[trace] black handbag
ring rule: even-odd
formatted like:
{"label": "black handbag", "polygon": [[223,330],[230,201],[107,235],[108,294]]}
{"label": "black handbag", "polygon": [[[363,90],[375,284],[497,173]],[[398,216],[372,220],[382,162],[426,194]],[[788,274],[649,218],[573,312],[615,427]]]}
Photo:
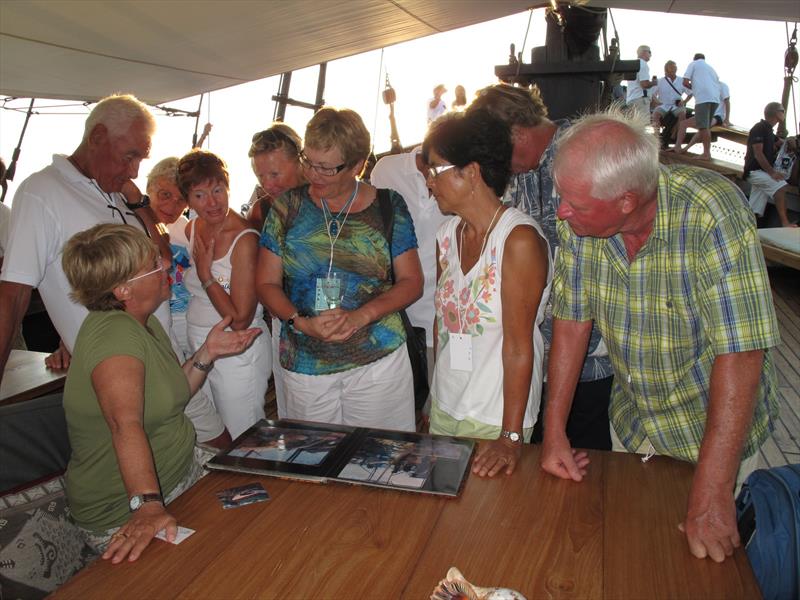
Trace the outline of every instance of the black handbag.
{"label": "black handbag", "polygon": [[[415,406],[418,410],[422,408],[427,400],[430,390],[428,382],[427,349],[425,329],[413,326],[405,310],[401,309],[399,313],[406,333],[407,343],[407,348],[413,375]],[[393,209],[387,189],[380,189],[376,192],[384,227],[384,235],[391,251],[393,224]],[[390,271],[392,283],[396,282],[390,259]]]}

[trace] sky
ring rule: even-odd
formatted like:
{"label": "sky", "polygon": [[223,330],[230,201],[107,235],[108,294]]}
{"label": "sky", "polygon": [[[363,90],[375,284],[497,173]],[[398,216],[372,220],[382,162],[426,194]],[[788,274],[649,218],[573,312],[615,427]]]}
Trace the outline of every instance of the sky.
{"label": "sky", "polygon": [[[456,84],[464,85],[469,100],[479,88],[495,83],[494,66],[508,62],[509,44],[515,42],[517,51],[524,49],[525,63],[530,61],[530,48],[544,44],[546,26],[542,9],[470,26],[328,63],[325,103],[358,111],[372,135],[375,153],[387,151],[390,146],[389,111],[380,98],[387,72],[398,97],[394,108],[402,145],[422,142],[426,128],[426,105],[436,84],[443,83],[449,91],[443,99],[450,105]],[[731,90],[731,122],[747,130],[761,118],[765,103],[780,100],[783,86],[783,59],[787,44],[787,30],[784,22],[744,20],[613,9],[612,14],[620,38],[621,59],[634,59],[637,46],[645,44],[651,46],[650,75],[663,75],[663,63],[674,59],[680,76],[696,52],[702,52]],[[204,97],[200,126],[210,121],[214,127],[205,148],[219,154],[228,164],[231,177],[230,204],[237,209],[247,201],[255,183],[247,154],[252,134],[269,126],[275,110],[271,97],[279,91],[277,76],[209,93]],[[89,107],[72,106],[61,109],[49,108],[32,117],[25,136],[15,178],[5,199],[8,204],[19,181],[49,164],[53,153],[71,154],[80,141]],[[137,182],[143,190],[147,173],[158,160],[171,155],[180,156],[190,149],[195,123],[193,118],[159,116],[150,158],[142,163]],[[23,128],[24,114],[0,109],[0,154],[8,164]],[[318,67],[310,67],[293,73],[290,97],[311,102],[315,101]],[[312,114],[308,109],[288,107],[285,122],[301,133]],[[172,107],[196,111],[199,96],[167,103]],[[797,112],[791,105],[800,101],[790,97],[787,125],[791,134],[796,134]],[[727,146],[717,155],[734,163],[741,159]],[[11,105],[27,109],[28,101],[15,100]],[[41,99],[35,104],[52,106],[60,103]],[[609,36],[614,31],[609,17]]]}

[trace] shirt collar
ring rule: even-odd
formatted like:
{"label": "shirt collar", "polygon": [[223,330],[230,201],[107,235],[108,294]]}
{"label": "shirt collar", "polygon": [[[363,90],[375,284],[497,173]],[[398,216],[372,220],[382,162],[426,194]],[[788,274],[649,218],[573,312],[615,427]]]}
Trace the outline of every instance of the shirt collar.
{"label": "shirt collar", "polygon": [[54,154],[52,164],[66,180],[72,183],[90,183],[92,180],[78,170],[70,161],[67,155],[59,154]]}
{"label": "shirt collar", "polygon": [[656,214],[650,239],[657,239],[665,242],[668,241],[670,228],[669,210],[670,200],[669,182],[670,176],[669,167],[662,165],[659,169],[658,185],[657,190],[657,205]]}

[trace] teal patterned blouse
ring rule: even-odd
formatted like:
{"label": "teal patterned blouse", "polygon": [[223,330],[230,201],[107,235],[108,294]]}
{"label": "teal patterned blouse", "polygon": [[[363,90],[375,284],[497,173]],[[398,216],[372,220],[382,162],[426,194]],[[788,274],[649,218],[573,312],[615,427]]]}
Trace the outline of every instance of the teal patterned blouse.
{"label": "teal patterned blouse", "polygon": [[[345,291],[341,306],[346,310],[354,310],[391,288],[391,260],[409,250],[418,248],[412,219],[403,198],[393,190],[389,192],[394,211],[391,251],[385,235],[382,217],[377,200],[362,211],[350,213],[334,247],[333,270],[345,274]],[[284,288],[288,297],[300,313],[306,315],[315,315],[316,279],[326,275],[330,256],[330,243],[322,210],[309,198],[307,185],[287,192],[275,201],[262,230],[260,244],[283,260]],[[341,372],[371,363],[390,354],[405,342],[405,332],[398,313],[392,313],[358,331],[348,340],[341,342],[325,342],[312,337],[291,332],[282,324],[280,338],[280,363],[286,370],[311,375],[321,375]]]}

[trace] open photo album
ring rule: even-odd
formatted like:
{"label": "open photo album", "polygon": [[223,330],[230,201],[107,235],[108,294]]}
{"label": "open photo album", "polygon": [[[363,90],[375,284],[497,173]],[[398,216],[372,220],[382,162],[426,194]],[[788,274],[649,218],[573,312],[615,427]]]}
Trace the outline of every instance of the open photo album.
{"label": "open photo album", "polygon": [[236,439],[230,449],[218,455],[207,464],[207,468],[321,482],[332,480],[349,483],[457,497],[465,480],[475,442],[467,439],[414,433],[286,420],[261,420]]}

